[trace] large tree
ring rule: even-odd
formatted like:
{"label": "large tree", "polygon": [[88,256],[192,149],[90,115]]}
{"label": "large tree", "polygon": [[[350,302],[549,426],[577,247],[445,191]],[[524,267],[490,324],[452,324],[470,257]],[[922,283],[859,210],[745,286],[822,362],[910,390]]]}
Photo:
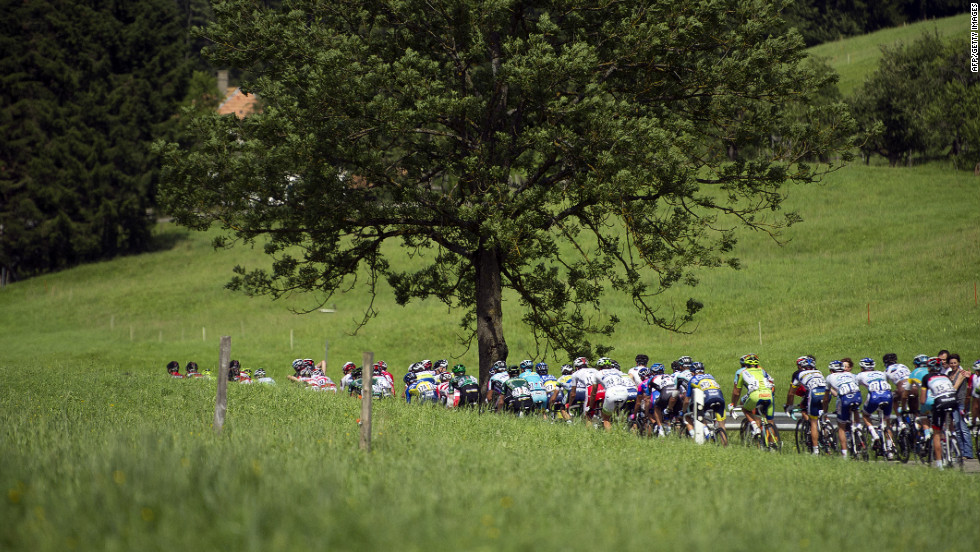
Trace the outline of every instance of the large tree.
{"label": "large tree", "polygon": [[[218,244],[259,241],[273,260],[270,270],[238,267],[231,288],[277,296],[296,290],[321,290],[323,299],[360,276],[371,289],[387,278],[399,303],[432,296],[464,311],[463,324],[477,337],[482,381],[493,361],[507,357],[501,296],[505,287],[517,292],[524,320],[545,345],[574,354],[602,353],[609,348],[590,340],[612,331],[617,316],[599,312],[600,298],[610,288],[629,295],[648,323],[673,330],[690,320],[702,304],[693,298],[676,311],[658,304],[658,295],[677,282],[693,283],[689,267],[735,265],[733,228],[740,225],[771,232],[796,216],[777,213],[786,181],[811,182],[820,171],[802,159],[833,159],[851,131],[851,121],[841,104],[800,120],[799,109],[823,83],[802,61],[805,55],[799,35],[783,33],[777,10],[767,1],[578,1],[378,0],[285,1],[279,10],[260,9],[250,0],[215,4],[215,22],[206,29],[214,61],[251,73],[243,88],[261,97],[264,112],[246,119],[213,116],[197,120],[200,139],[191,147],[167,144],[166,200],[178,222],[194,228],[222,227]],[[425,267],[413,271],[389,262],[381,246],[392,239],[411,250],[430,250]]]}
{"label": "large tree", "polygon": [[0,145],[0,264],[3,274],[26,276],[124,253],[144,251],[149,247],[152,221],[146,213],[154,198],[158,161],[148,152],[151,141],[164,136],[183,94],[189,72],[185,70],[186,31],[178,24],[176,4],[169,0],[109,3],[96,1],[39,0],[30,2],[0,0]]}

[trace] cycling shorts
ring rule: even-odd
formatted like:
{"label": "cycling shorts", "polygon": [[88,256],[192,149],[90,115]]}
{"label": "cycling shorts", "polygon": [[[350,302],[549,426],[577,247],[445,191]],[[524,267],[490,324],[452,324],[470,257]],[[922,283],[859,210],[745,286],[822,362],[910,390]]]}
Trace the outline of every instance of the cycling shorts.
{"label": "cycling shorts", "polygon": [[804,411],[810,416],[818,417],[822,411],[823,401],[826,395],[826,387],[819,387],[809,391],[803,402]]}
{"label": "cycling shorts", "polygon": [[724,421],[726,415],[725,410],[725,402],[723,396],[718,396],[708,397],[704,402],[703,408],[705,413],[709,411],[715,411],[715,419],[718,421]]}
{"label": "cycling shorts", "polygon": [[951,395],[947,397],[940,397],[936,398],[932,406],[931,417],[932,426],[934,431],[942,431],[947,412],[950,414],[958,408],[958,403],[955,396]]}
{"label": "cycling shorts", "polygon": [[604,412],[611,413],[615,413],[621,409],[628,399],[628,392],[626,386],[617,386],[615,387],[611,387],[605,390],[605,396],[602,402],[602,408]]}
{"label": "cycling shorts", "polygon": [[846,423],[851,421],[851,412],[860,408],[862,401],[862,397],[860,392],[850,393],[851,394],[843,395],[838,397],[837,412],[836,412],[838,423]]}
{"label": "cycling shorts", "polygon": [[534,404],[535,408],[543,409],[547,406],[548,402],[548,394],[543,390],[531,390],[531,399]]}
{"label": "cycling shorts", "polygon": [[468,405],[477,406],[479,401],[479,387],[475,384],[471,384],[456,390],[455,395],[459,396],[455,406],[464,406]]}
{"label": "cycling shorts", "polygon": [[530,396],[523,396],[519,397],[505,397],[505,409],[510,410],[516,413],[521,412],[526,412],[531,410],[533,406],[533,402]]}
{"label": "cycling shorts", "polygon": [[767,420],[773,420],[775,411],[771,392],[768,388],[754,391],[748,394],[742,407],[743,411],[752,412],[758,409],[760,412],[765,414]]}
{"label": "cycling shorts", "polygon": [[884,416],[888,417],[891,415],[892,405],[892,395],[891,391],[871,392],[863,408],[864,412],[869,416],[880,408]]}

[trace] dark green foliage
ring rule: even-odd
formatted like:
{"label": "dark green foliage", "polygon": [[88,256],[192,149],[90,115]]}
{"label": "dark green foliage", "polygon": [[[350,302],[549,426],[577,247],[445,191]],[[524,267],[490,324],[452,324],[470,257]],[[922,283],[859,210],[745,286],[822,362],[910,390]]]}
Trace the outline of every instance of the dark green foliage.
{"label": "dark green foliage", "polygon": [[795,0],[788,3],[784,12],[787,24],[797,29],[803,37],[808,46],[875,31],[881,29],[918,21],[962,13],[969,9],[969,3],[957,0]]}
{"label": "dark green foliage", "polygon": [[980,101],[980,76],[969,71],[969,46],[964,39],[945,43],[936,35],[928,34],[911,44],[886,49],[877,69],[857,91],[852,101],[854,114],[866,132],[875,130],[874,137],[862,148],[867,160],[873,153],[886,157],[891,165],[910,163],[913,154],[934,157],[951,155],[958,164],[971,168],[980,160],[980,124],[975,114]]}
{"label": "dark green foliage", "polygon": [[173,1],[157,0],[112,3],[54,0],[26,2],[3,0],[0,39],[0,132],[4,137],[0,157],[0,266],[22,277],[87,261],[148,249],[150,236],[147,212],[155,192],[158,161],[149,153],[148,144],[156,137],[166,136],[177,104],[184,96],[187,78],[184,61],[186,42]]}
{"label": "dark green foliage", "polygon": [[[801,63],[805,56],[798,35],[778,33],[783,24],[770,3],[729,0],[665,2],[554,2],[532,8],[518,2],[364,1],[286,2],[282,10],[260,10],[244,0],[215,4],[215,22],[208,30],[214,63],[251,73],[243,88],[262,97],[265,112],[244,120],[214,116],[197,118],[199,141],[192,147],[167,144],[166,203],[180,223],[199,229],[219,225],[231,241],[261,239],[273,261],[270,271],[240,268],[230,287],[278,296],[297,290],[318,290],[328,297],[363,277],[371,287],[386,278],[400,303],[432,296],[463,312],[463,325],[478,338],[481,376],[492,361],[508,356],[501,328],[502,289],[514,290],[525,320],[545,345],[574,354],[607,351],[589,336],[610,334],[619,317],[602,309],[603,294],[609,287],[625,292],[649,324],[678,330],[691,320],[702,304],[694,298],[674,307],[657,304],[662,293],[671,286],[696,284],[689,267],[737,266],[731,229],[740,224],[770,232],[797,219],[770,215],[782,202],[781,185],[788,180],[811,182],[821,172],[806,159],[835,160],[852,128],[842,104],[815,105],[813,96],[830,78]],[[412,267],[390,265],[381,246],[392,239],[419,255]],[[800,109],[811,109],[813,117],[797,117]]]}

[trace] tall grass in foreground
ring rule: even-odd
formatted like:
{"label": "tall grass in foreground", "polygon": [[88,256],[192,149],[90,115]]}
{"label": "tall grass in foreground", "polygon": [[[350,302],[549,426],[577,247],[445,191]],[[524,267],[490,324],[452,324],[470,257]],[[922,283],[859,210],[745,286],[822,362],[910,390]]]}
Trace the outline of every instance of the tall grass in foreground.
{"label": "tall grass in foreground", "polygon": [[980,531],[971,512],[980,495],[975,476],[920,468],[765,453],[736,447],[720,449],[671,440],[641,440],[618,430],[610,433],[542,421],[411,406],[393,400],[376,404],[374,450],[367,456],[358,450],[356,418],[359,402],[341,395],[321,395],[289,386],[231,386],[228,424],[220,437],[211,431],[214,385],[204,381],[171,381],[161,374],[131,374],[95,368],[68,370],[59,378],[39,377],[42,365],[6,369],[6,390],[0,397],[0,519],[0,548],[7,550],[254,550],[337,549],[478,550],[567,548],[571,550],[712,549],[974,550]]}

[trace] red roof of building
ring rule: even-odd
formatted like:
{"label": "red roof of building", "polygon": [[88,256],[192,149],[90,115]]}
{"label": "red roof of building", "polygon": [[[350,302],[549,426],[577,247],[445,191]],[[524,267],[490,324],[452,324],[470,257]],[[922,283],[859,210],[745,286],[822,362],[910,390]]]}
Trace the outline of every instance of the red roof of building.
{"label": "red roof of building", "polygon": [[256,96],[243,93],[239,88],[235,87],[228,88],[224,99],[218,107],[218,113],[222,115],[233,114],[240,118],[244,118],[261,110]]}

